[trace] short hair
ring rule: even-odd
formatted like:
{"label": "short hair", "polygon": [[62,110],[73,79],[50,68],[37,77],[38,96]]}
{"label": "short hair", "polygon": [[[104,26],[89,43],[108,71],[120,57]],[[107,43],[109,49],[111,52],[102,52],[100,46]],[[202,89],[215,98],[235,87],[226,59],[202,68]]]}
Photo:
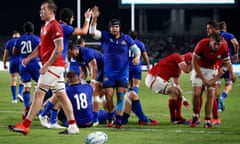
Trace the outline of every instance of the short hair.
{"label": "short hair", "polygon": [[85,39],[82,37],[76,40],[76,44],[81,45],[84,41],[85,43]]}
{"label": "short hair", "polygon": [[76,44],[72,41],[70,39],[68,43],[68,49],[70,50],[74,50],[72,49],[77,48]]}
{"label": "short hair", "polygon": [[53,1],[55,0],[45,0],[42,4],[42,5],[46,3],[48,4],[48,8],[52,10],[53,10],[53,11],[56,15],[57,10],[57,6],[55,2]]}
{"label": "short hair", "polygon": [[69,8],[63,8],[62,10],[61,8],[60,15],[60,20],[67,23],[68,24],[70,24],[70,20],[72,16],[73,18],[74,14],[73,11]]}
{"label": "short hair", "polygon": [[67,82],[71,85],[73,83],[75,83],[79,81],[79,79],[77,73],[75,71],[72,71],[68,72],[66,76],[67,78]]}
{"label": "short hair", "polygon": [[215,40],[216,42],[220,42],[222,40],[222,36],[221,33],[217,32],[215,32],[209,35],[210,38]]}
{"label": "short hair", "polygon": [[129,30],[129,35],[133,38],[131,39],[135,39],[133,40],[137,39],[137,32],[135,30],[131,30],[130,32]]}
{"label": "short hair", "polygon": [[221,21],[217,24],[219,25],[219,29],[222,30],[227,29],[227,25],[225,21]]}
{"label": "short hair", "polygon": [[27,33],[33,33],[34,31],[34,26],[32,22],[28,21],[24,23],[23,28],[24,32]]}
{"label": "short hair", "polygon": [[217,22],[213,21],[209,21],[208,23],[207,21],[207,25],[211,25],[213,27],[217,29],[219,29],[219,26]]}

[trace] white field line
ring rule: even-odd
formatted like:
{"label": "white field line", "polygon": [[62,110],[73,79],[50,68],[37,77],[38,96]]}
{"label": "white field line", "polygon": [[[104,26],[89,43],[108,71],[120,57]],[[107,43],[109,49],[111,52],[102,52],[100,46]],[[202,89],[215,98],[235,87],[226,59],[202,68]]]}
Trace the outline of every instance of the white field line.
{"label": "white field line", "polygon": [[[226,131],[223,132],[219,131],[213,131],[214,128],[210,130],[207,130],[207,127],[205,132],[205,130],[197,130],[199,128],[192,128],[196,130],[184,130],[179,129],[175,130],[170,130],[155,128],[153,127],[149,128],[145,128],[141,127],[139,128],[125,128],[121,129],[124,130],[124,129],[128,131],[142,131],[155,132],[174,133],[172,132],[179,133],[200,133],[198,134],[202,133],[215,134],[226,134],[233,135],[237,134],[232,132]],[[112,128],[108,128],[106,127],[107,128],[102,127],[100,128],[94,127],[94,129],[103,130],[108,130]],[[117,129],[112,129],[118,131],[120,130]]]}

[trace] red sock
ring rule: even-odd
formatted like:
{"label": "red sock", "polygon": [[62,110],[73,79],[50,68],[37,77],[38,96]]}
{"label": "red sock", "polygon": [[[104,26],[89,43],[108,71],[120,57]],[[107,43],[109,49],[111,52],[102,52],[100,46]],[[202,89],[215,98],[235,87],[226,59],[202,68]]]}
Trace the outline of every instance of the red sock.
{"label": "red sock", "polygon": [[180,97],[180,99],[179,97],[177,101],[176,112],[176,116],[177,118],[181,118],[182,116],[181,111],[182,113],[182,97]]}
{"label": "red sock", "polygon": [[32,122],[33,121],[31,121],[28,119],[24,119],[22,123],[23,123],[24,127],[29,128]]}
{"label": "red sock", "polygon": [[210,120],[212,118],[205,116],[205,120]]}
{"label": "red sock", "polygon": [[69,125],[77,123],[76,122],[76,120],[69,120],[68,123]]}
{"label": "red sock", "polygon": [[176,119],[175,115],[175,111],[177,107],[177,101],[173,99],[169,99],[168,102],[169,109],[170,113],[170,121],[174,121]]}
{"label": "red sock", "polygon": [[216,97],[214,97],[213,102],[213,106],[212,110],[213,118],[218,118],[218,106]]}

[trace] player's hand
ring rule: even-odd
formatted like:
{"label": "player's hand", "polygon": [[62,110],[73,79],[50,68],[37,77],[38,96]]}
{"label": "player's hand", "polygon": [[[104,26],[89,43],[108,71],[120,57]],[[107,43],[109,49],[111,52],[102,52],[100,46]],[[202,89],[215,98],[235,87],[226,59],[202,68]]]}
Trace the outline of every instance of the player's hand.
{"label": "player's hand", "polygon": [[48,68],[46,65],[43,65],[40,69],[40,74],[45,74],[47,72]]}
{"label": "player's hand", "polygon": [[24,58],[22,61],[22,64],[25,68],[26,66],[29,62],[29,59],[28,58]]}
{"label": "player's hand", "polygon": [[5,63],[4,65],[4,69],[8,69],[8,67]]}
{"label": "player's hand", "polygon": [[100,14],[99,9],[97,6],[94,6],[92,9],[92,18],[96,18],[99,17]]}
{"label": "player's hand", "polygon": [[183,100],[182,104],[187,108],[190,107],[190,104],[188,100]]}
{"label": "player's hand", "polygon": [[90,8],[85,12],[84,17],[85,15],[85,19],[90,19],[92,15],[92,10]]}
{"label": "player's hand", "polygon": [[132,61],[133,64],[136,65],[140,64],[140,56],[138,56],[134,57],[134,59]]}
{"label": "player's hand", "polygon": [[182,103],[186,108],[190,107],[190,104],[188,100],[183,96],[182,97]]}
{"label": "player's hand", "polygon": [[238,54],[234,54],[232,57],[233,63],[237,63],[239,61]]}
{"label": "player's hand", "polygon": [[230,77],[231,81],[234,82],[236,81],[236,77],[237,76],[233,75],[231,76]]}

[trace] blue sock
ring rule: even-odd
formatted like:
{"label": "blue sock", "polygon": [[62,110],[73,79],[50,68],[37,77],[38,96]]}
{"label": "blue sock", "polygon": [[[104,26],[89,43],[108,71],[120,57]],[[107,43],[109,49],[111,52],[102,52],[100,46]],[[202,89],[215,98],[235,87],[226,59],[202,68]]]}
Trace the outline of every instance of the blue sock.
{"label": "blue sock", "polygon": [[108,112],[108,118],[109,120],[113,120],[115,115],[115,112]]}
{"label": "blue sock", "polygon": [[227,96],[228,94],[225,92],[223,92],[221,96],[222,100],[224,100]]}
{"label": "blue sock", "polygon": [[140,101],[141,100],[136,100],[132,101],[132,110],[137,116],[141,121],[148,121],[147,115],[146,117],[145,114],[143,112],[142,107]]}
{"label": "blue sock", "polygon": [[99,121],[98,118],[98,116],[99,112],[93,112],[93,121],[94,123]]}
{"label": "blue sock", "polygon": [[135,91],[138,95],[139,89],[139,88],[135,86],[134,88],[133,86],[133,91]]}
{"label": "blue sock", "polygon": [[16,100],[17,99],[16,94],[16,86],[11,86],[11,91],[13,100]]}
{"label": "blue sock", "polygon": [[116,115],[116,122],[114,122],[118,125],[121,125],[122,123],[122,116],[118,115]]}
{"label": "blue sock", "polygon": [[29,91],[25,91],[24,93],[23,91],[23,95],[24,103],[25,107],[30,106],[30,92]]}
{"label": "blue sock", "polygon": [[55,124],[56,122],[58,110],[54,109],[51,109],[50,114],[50,124]]}
{"label": "blue sock", "polygon": [[20,94],[22,96],[24,89],[24,85],[23,84],[19,84],[18,89],[18,94]]}
{"label": "blue sock", "polygon": [[48,114],[53,107],[54,105],[50,102],[49,101],[46,105],[44,110],[42,111],[41,116],[45,116],[48,115]]}
{"label": "blue sock", "polygon": [[122,124],[127,124],[128,123],[128,119],[130,115],[129,114],[124,112],[122,119]]}

